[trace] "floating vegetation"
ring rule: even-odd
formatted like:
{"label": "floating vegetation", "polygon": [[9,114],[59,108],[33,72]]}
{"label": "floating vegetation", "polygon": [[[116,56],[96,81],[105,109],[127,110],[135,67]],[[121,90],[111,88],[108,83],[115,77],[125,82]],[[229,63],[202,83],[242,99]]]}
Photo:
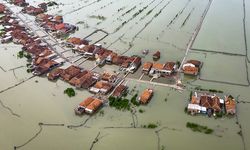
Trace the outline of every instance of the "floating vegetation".
{"label": "floating vegetation", "polygon": [[66,88],[68,89],[64,90],[64,94],[66,94],[70,97],[72,97],[76,95],[74,89],[72,88]]}
{"label": "floating vegetation", "polygon": [[88,17],[91,18],[92,18],[104,21],[105,19],[106,21],[106,17],[99,15],[95,16],[97,15],[92,15]]}
{"label": "floating vegetation", "polygon": [[186,125],[186,127],[191,129],[191,130],[195,132],[199,132],[207,134],[210,134],[214,132],[214,130],[209,128],[206,126],[200,125],[195,123],[187,122]]}

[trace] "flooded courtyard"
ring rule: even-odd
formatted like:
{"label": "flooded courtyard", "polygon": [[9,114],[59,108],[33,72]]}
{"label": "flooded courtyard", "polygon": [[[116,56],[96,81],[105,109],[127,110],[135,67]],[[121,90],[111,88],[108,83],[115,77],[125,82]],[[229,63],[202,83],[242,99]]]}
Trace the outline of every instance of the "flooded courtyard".
{"label": "flooded courtyard", "polygon": [[[74,109],[84,98],[93,95],[86,90],[76,90],[76,97],[68,98],[63,92],[67,88],[72,86],[60,80],[54,82],[48,81],[47,77],[34,77],[26,71],[26,60],[17,58],[17,53],[21,50],[21,46],[12,44],[0,44],[1,55],[0,64],[0,149],[7,150],[19,149],[24,150],[52,150],[59,149],[66,150],[71,149],[78,150],[82,149],[125,150],[129,149],[146,150],[167,150],[190,149],[197,150],[201,148],[207,150],[213,149],[242,150],[250,149],[250,122],[247,116],[250,112],[249,78],[250,60],[248,48],[250,32],[250,2],[242,0],[238,1],[232,0],[130,0],[123,1],[119,0],[57,0],[58,6],[49,7],[47,14],[62,15],[65,22],[75,24],[80,28],[72,36],[84,38],[97,29],[103,29],[109,35],[100,41],[97,40],[104,36],[101,32],[87,38],[93,43],[97,41],[101,44],[105,47],[123,55],[138,55],[143,58],[143,62],[152,61],[152,53],[157,50],[161,52],[161,59],[157,62],[164,63],[168,61],[181,61],[186,54],[187,46],[196,29],[205,10],[211,1],[210,6],[197,37],[187,55],[187,59],[197,59],[204,63],[199,77],[193,78],[182,76],[182,82],[187,87],[181,92],[169,87],[137,81],[142,75],[141,68],[134,74],[129,75],[127,81],[130,91],[127,97],[131,97],[136,93],[140,93],[146,88],[154,89],[154,96],[148,105],[135,108],[135,112],[125,111],[120,111],[105,105],[102,109],[93,115],[75,116]],[[237,115],[231,118],[225,117],[216,119],[205,116],[192,116],[185,114],[184,109],[188,102],[190,92],[200,86],[206,89],[218,89],[237,97]],[[79,66],[99,72],[104,71],[118,71],[118,66],[106,65],[101,68],[96,66],[94,61],[86,61],[82,58],[77,61]],[[192,131],[186,127],[186,122],[193,122],[201,124],[213,129],[214,133],[208,135]],[[74,61],[79,57],[70,51],[63,54]],[[142,128],[150,123],[155,123],[158,127],[154,129]],[[28,0],[30,4],[35,5],[40,4],[38,0]],[[141,54],[143,49],[149,49],[148,55]],[[142,76],[144,80],[149,80],[146,76]],[[145,111],[140,114],[139,109]],[[33,18],[27,15],[29,19]]]}

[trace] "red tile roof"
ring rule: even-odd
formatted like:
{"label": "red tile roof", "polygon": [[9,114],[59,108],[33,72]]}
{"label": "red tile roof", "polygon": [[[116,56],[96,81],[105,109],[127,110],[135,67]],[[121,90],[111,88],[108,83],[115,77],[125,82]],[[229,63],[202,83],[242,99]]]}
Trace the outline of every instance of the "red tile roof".
{"label": "red tile roof", "polygon": [[153,95],[153,90],[151,89],[147,89],[143,91],[143,92],[139,98],[140,102],[143,104],[144,104],[148,103],[151,98]]}

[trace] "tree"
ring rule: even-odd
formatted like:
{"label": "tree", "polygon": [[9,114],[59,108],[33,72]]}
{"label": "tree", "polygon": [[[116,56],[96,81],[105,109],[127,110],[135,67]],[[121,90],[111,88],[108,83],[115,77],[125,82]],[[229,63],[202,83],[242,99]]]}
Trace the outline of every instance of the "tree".
{"label": "tree", "polygon": [[66,94],[70,97],[71,97],[75,96],[75,92],[73,88],[66,88],[68,89],[64,90],[64,94]]}

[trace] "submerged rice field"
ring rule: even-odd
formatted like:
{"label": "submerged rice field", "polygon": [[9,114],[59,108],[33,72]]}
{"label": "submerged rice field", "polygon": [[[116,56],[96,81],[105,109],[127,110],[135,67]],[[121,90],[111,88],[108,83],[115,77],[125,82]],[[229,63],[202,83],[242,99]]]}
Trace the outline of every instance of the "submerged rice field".
{"label": "submerged rice field", "polygon": [[[141,93],[145,88],[152,88],[156,92],[148,105],[137,108],[135,112],[121,111],[105,106],[98,112],[92,116],[84,115],[80,117],[75,115],[73,110],[82,100],[91,95],[87,90],[76,90],[76,97],[68,98],[63,92],[70,85],[60,80],[52,83],[43,77],[34,77],[26,71],[26,60],[17,58],[17,52],[21,50],[20,46],[12,44],[0,44],[1,55],[0,64],[0,149],[7,150],[19,149],[24,150],[53,150],[57,149],[66,150],[70,149],[79,150],[85,149],[120,150],[134,149],[141,150],[167,150],[190,149],[197,150],[201,149],[208,150],[212,149],[245,150],[250,149],[250,122],[248,118],[250,103],[249,71],[250,65],[248,48],[250,32],[249,24],[250,20],[250,2],[246,1],[244,10],[243,1],[227,0],[213,1],[192,47],[187,56],[187,59],[196,59],[202,61],[203,65],[199,78],[182,77],[186,87],[184,91],[180,92],[168,87],[138,82],[131,79],[138,79],[141,75],[140,71],[130,76],[127,84],[132,89],[128,96],[132,96],[137,92]],[[152,52],[158,50],[162,53],[159,62],[164,63],[168,61],[182,61],[189,41],[195,31],[203,13],[208,4],[209,0],[119,0],[57,0],[58,6],[49,7],[47,14],[63,15],[64,21],[78,26],[80,30],[70,35],[83,38],[97,29],[102,29],[110,34],[100,42],[103,46],[123,55],[138,55],[143,57],[143,61],[152,61]],[[184,113],[184,109],[187,105],[190,92],[198,85],[206,89],[218,89],[233,95],[238,98],[237,111],[237,116],[232,118],[227,117],[216,119],[203,116],[191,116]],[[186,122],[192,122],[207,126],[215,131],[211,134],[204,134],[192,131],[186,127]],[[94,68],[95,71],[109,71],[118,70],[117,66],[108,66]],[[91,61],[82,62],[81,67],[89,69],[94,67],[95,63]],[[93,42],[98,41],[103,35],[99,33],[88,38]],[[151,123],[156,124],[156,128],[152,129],[143,127]],[[35,5],[40,4],[39,0],[28,0],[30,4]],[[141,55],[144,49],[153,50],[147,55]],[[68,51],[65,55],[69,56],[74,55]],[[145,111],[140,114],[139,109]]]}

